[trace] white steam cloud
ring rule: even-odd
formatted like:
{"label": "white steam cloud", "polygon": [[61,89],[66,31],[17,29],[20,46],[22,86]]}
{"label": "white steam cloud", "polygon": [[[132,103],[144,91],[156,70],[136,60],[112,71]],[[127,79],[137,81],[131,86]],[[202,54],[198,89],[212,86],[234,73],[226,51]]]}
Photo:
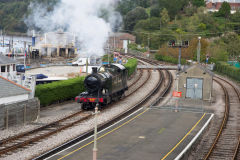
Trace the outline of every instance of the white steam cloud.
{"label": "white steam cloud", "polygon": [[101,55],[104,53],[103,49],[108,37],[108,33],[111,32],[114,27],[120,26],[121,21],[122,23],[120,14],[114,11],[114,6],[118,0],[59,0],[61,1],[54,6],[52,11],[47,12],[49,6],[46,6],[42,4],[31,3],[29,7],[31,8],[32,12],[26,19],[25,22],[31,29],[37,28],[44,32],[54,32],[60,29],[62,29],[67,32],[75,33],[80,41],[81,43],[81,51],[88,54],[96,54]]}

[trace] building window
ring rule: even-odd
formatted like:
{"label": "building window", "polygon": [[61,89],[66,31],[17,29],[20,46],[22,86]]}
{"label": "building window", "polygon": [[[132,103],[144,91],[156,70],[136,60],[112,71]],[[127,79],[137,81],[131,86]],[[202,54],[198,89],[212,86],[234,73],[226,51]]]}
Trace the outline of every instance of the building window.
{"label": "building window", "polygon": [[13,64],[13,71],[16,71],[16,66],[17,65]]}
{"label": "building window", "polygon": [[10,65],[7,65],[7,72],[10,72]]}
{"label": "building window", "polygon": [[5,66],[1,66],[1,72],[5,72],[6,71]]}

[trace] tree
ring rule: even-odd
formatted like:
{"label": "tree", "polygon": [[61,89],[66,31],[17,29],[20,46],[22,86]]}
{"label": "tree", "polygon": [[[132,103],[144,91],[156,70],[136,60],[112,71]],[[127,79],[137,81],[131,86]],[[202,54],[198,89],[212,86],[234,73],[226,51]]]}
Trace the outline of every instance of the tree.
{"label": "tree", "polygon": [[132,31],[134,27],[139,20],[147,19],[148,18],[148,14],[146,13],[145,9],[141,7],[138,7],[132,10],[133,11],[128,12],[124,19],[124,28],[129,31]]}
{"label": "tree", "polygon": [[150,1],[148,0],[137,0],[137,5],[142,7],[145,8],[149,7],[150,5]]}
{"label": "tree", "polygon": [[193,5],[198,7],[205,6],[205,0],[192,0],[192,3]]}
{"label": "tree", "polygon": [[171,19],[174,19],[177,14],[181,11],[182,11],[184,7],[188,5],[189,0],[159,0],[159,5],[160,9],[166,8],[168,11],[168,13]]}
{"label": "tree", "polygon": [[150,12],[151,17],[159,17],[160,15],[160,9],[158,5],[155,5],[151,7]]}
{"label": "tree", "polygon": [[121,0],[120,2],[119,0],[117,7],[117,12],[118,10],[121,14],[122,15],[124,16],[125,15],[130,11],[135,8],[136,8],[136,3],[132,0]]}
{"label": "tree", "polygon": [[231,8],[229,4],[230,3],[228,3],[224,1],[221,6],[221,7],[218,12],[217,15],[218,16],[222,17],[229,18],[229,17],[231,13]]}
{"label": "tree", "polygon": [[239,56],[240,54],[240,40],[239,36],[235,33],[230,33],[226,34],[226,35],[222,37],[223,42],[226,44],[226,49],[229,54],[232,58],[235,58]]}
{"label": "tree", "polygon": [[161,16],[161,23],[162,25],[166,25],[170,20],[170,16],[169,18],[168,12],[166,8],[164,8],[160,14]]}

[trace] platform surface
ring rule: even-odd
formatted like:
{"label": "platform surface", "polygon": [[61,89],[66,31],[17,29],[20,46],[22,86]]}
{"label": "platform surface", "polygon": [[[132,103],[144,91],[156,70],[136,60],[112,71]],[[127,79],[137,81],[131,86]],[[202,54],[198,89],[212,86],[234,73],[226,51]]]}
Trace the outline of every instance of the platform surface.
{"label": "platform surface", "polygon": [[[175,112],[170,110],[154,109],[149,109],[147,110],[141,110],[117,124],[98,134],[97,149],[98,147],[98,160],[153,160],[166,159],[171,160],[178,156],[181,151],[187,146],[192,139],[199,131],[208,120],[212,114],[185,112]],[[60,159],[75,160],[92,160],[93,141],[93,137],[90,138],[79,143],[73,147],[67,149],[49,158],[52,160]]]}

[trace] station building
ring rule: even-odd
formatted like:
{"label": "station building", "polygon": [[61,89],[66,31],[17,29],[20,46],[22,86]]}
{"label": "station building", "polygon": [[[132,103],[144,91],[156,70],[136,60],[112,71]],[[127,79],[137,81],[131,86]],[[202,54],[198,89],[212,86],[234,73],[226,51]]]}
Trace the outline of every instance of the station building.
{"label": "station building", "polygon": [[39,56],[54,57],[70,57],[74,54],[75,50],[75,44],[76,38],[74,34],[61,31],[60,29],[59,31],[55,32],[49,32],[37,37],[37,42],[35,46],[34,48],[33,46],[33,50],[39,50]]}
{"label": "station building", "polygon": [[136,39],[137,38],[133,35],[128,33],[116,32],[118,33],[111,33],[109,37],[109,45],[111,50],[120,49],[124,49],[124,52],[127,53],[128,45],[128,44],[133,43],[135,43]]}
{"label": "station building", "polygon": [[188,68],[183,70],[184,71],[179,72],[178,89],[179,92],[182,92],[182,98],[189,99],[198,99],[202,100],[209,101],[212,99],[212,95],[213,79],[213,73],[203,66],[198,64],[197,65],[193,65]]}

